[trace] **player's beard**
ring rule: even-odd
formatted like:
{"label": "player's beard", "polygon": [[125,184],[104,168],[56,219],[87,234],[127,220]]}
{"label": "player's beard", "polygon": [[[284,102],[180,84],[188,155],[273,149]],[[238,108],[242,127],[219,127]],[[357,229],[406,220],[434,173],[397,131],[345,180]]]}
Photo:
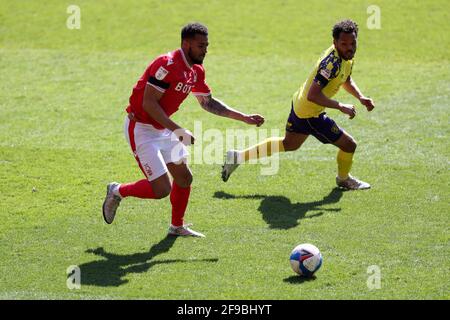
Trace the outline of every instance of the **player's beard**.
{"label": "player's beard", "polygon": [[352,52],[347,52],[347,60],[349,60],[353,59],[354,55],[355,55],[355,51],[350,51]]}
{"label": "player's beard", "polygon": [[197,64],[202,65],[203,63],[204,56],[200,58],[195,57],[193,56],[191,48],[189,48],[188,55],[191,61],[195,64]]}
{"label": "player's beard", "polygon": [[345,52],[345,54],[339,50],[338,49],[339,56],[343,58],[345,60],[349,60],[353,59],[356,52],[356,50],[355,50],[351,52],[349,51]]}

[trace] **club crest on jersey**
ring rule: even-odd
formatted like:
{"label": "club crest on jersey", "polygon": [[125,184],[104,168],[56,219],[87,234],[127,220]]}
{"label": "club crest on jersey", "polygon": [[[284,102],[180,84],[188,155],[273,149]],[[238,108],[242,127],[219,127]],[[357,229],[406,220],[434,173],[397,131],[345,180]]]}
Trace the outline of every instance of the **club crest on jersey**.
{"label": "club crest on jersey", "polygon": [[155,77],[157,80],[161,80],[165,78],[165,77],[168,73],[169,71],[164,68],[161,66],[157,71],[155,75]]}
{"label": "club crest on jersey", "polygon": [[338,134],[340,130],[339,129],[337,125],[335,123],[331,129],[331,130],[334,134]]}

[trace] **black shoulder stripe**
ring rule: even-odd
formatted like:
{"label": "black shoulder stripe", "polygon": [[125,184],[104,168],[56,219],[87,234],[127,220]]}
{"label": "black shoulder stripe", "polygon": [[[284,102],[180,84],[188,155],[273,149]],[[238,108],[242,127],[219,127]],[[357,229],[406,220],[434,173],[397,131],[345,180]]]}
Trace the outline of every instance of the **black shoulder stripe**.
{"label": "black shoulder stripe", "polygon": [[168,89],[170,86],[170,84],[157,79],[155,77],[151,76],[150,76],[148,80],[148,83],[152,84],[159,87],[163,89]]}
{"label": "black shoulder stripe", "polygon": [[323,76],[319,73],[317,73],[314,79],[314,83],[315,82],[322,88],[323,88],[328,84],[329,80],[328,80]]}

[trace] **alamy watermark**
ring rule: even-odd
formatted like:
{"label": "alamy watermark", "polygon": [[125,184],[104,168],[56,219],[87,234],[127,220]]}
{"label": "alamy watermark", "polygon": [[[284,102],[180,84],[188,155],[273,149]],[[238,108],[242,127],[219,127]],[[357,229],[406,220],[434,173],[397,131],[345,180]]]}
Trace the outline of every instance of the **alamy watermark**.
{"label": "alamy watermark", "polygon": [[[186,160],[190,163],[197,164],[214,164],[221,165],[224,163],[226,152],[232,150],[243,150],[262,142],[268,138],[273,137],[280,137],[280,129],[262,129],[258,128],[238,129],[226,129],[225,131],[213,128],[204,130],[201,121],[195,121],[194,124],[193,136],[195,137],[195,142],[190,148],[189,156]],[[257,164],[261,165],[260,170],[261,175],[274,175],[278,173],[279,169],[279,162],[278,143],[271,143],[257,149],[253,148],[250,153],[250,160],[245,163],[250,164]],[[177,141],[179,136],[183,136],[183,141],[189,138],[184,131],[180,132],[175,131],[171,136],[172,141]],[[183,145],[179,144],[170,151],[175,156],[182,153]],[[244,163],[244,159],[238,157],[235,162],[239,164]],[[272,155],[267,157],[269,147]]]}
{"label": "alamy watermark", "polygon": [[79,6],[75,5],[69,5],[66,11],[69,16],[66,21],[66,27],[71,30],[77,29],[81,29],[81,11]]}
{"label": "alamy watermark", "polygon": [[377,265],[372,265],[367,268],[367,274],[369,275],[366,283],[369,290],[381,289],[381,270],[379,266]]}
{"label": "alamy watermark", "polygon": [[81,272],[80,268],[76,265],[70,265],[66,270],[67,277],[66,284],[67,288],[71,290],[76,289],[81,289]]}
{"label": "alamy watermark", "polygon": [[366,21],[366,25],[369,30],[381,29],[381,10],[379,6],[375,5],[371,5],[367,7],[367,13],[369,16]]}

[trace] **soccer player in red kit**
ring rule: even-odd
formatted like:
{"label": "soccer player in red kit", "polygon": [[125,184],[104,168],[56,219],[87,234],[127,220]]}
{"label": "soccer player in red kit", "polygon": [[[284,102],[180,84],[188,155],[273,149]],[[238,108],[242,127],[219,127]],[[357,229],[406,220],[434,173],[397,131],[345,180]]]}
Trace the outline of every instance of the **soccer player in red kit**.
{"label": "soccer player in red kit", "polygon": [[[168,234],[172,235],[205,237],[204,235],[193,230],[184,224],[184,216],[191,190],[192,174],[187,164],[186,160],[188,153],[185,146],[195,142],[192,133],[170,119],[171,115],[179,109],[180,105],[191,92],[195,95],[203,109],[217,115],[245,122],[245,123],[259,126],[263,124],[265,118],[256,114],[248,115],[235,110],[212,96],[211,91],[205,80],[205,71],[202,65],[208,46],[208,32],[207,27],[199,23],[191,23],[182,28],[181,35],[181,48],[158,57],[149,65],[134,87],[126,110],[128,114],[125,121],[125,135],[139,166],[146,178],[132,183],[121,183],[113,182],[108,184],[106,197],[103,204],[103,216],[106,223],[112,223],[121,200],[127,197],[135,197],[147,199],[160,199],[170,195],[170,201],[172,205],[172,219]],[[168,171],[173,179],[172,183],[169,177]]]}

